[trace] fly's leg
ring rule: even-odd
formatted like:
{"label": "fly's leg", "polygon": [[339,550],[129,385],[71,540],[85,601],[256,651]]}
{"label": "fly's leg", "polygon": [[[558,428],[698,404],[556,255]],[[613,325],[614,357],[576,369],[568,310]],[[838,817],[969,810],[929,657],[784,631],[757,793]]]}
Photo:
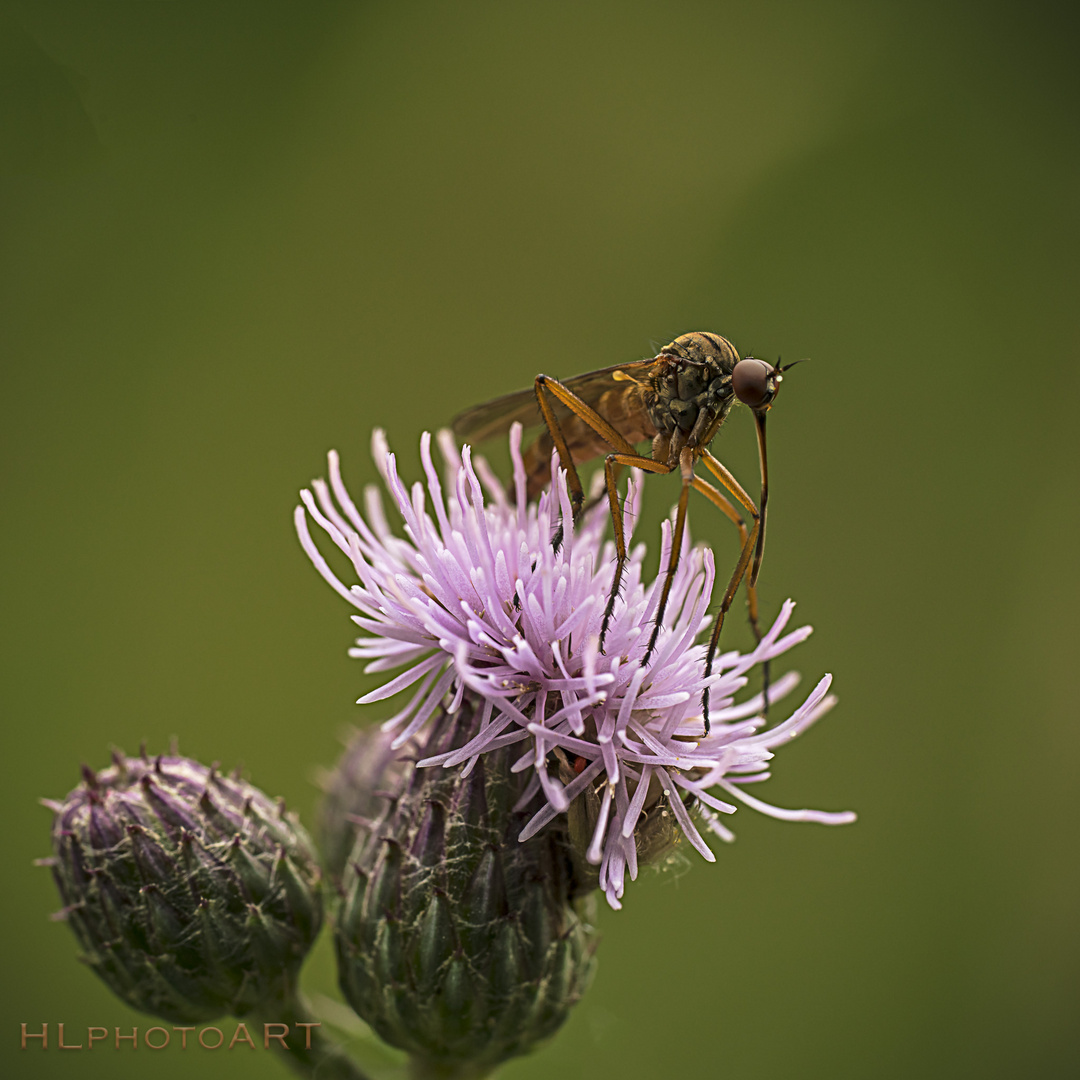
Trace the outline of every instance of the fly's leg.
{"label": "fly's leg", "polygon": [[[579,516],[585,516],[604,500],[609,498],[607,491],[607,486],[609,482],[605,474],[605,488],[598,494],[586,502]],[[561,520],[553,536],[553,547],[556,554],[561,546],[563,536],[563,526]],[[616,464],[613,470],[614,483],[617,489],[619,475],[623,466]]]}
{"label": "fly's leg", "polygon": [[[706,663],[706,677],[710,674],[720,631],[740,581],[745,577],[758,532],[756,521],[753,529],[748,530],[741,515],[723,494],[703,479],[694,477],[693,486],[728,517],[738,529],[740,538],[740,556],[721,604],[710,642]],[[747,580],[748,606],[751,611],[751,626],[757,640],[761,641],[756,619],[756,593]],[[709,688],[703,690],[702,705],[705,735],[710,733],[709,704]]]}
{"label": "fly's leg", "polygon": [[[633,446],[609,423],[594,410],[560,382],[542,374],[536,377],[534,387],[540,410],[559,455],[560,463],[567,472],[567,480],[574,522],[578,521],[584,506],[585,499],[581,481],[550,399],[553,397],[581,419],[617,451],[634,457],[638,456]],[[556,551],[561,545],[563,537],[561,522],[553,538],[553,545]]]}
{"label": "fly's leg", "polygon": [[[762,550],[763,517],[748,495],[727,468],[706,450],[701,455],[702,462],[750,516],[753,524],[749,531],[736,508],[717,490],[703,481],[696,482],[694,486],[713,502],[739,529],[741,545],[740,556],[726,590],[711,634],[707,653],[705,675],[711,675],[718,641],[726,614],[730,607],[740,582],[746,576],[748,608],[751,627],[756,641],[760,642],[762,637],[758,623],[758,611],[755,572],[750,568],[752,555]],[[709,691],[707,687],[703,693],[702,705],[706,736],[710,730],[709,709]],[[769,664],[763,665],[764,687],[764,710],[768,709]],[[764,487],[767,494],[767,483]]]}
{"label": "fly's leg", "polygon": [[679,465],[682,482],[668,565],[650,639],[642,663],[647,664],[655,647],[680,557],[688,505],[690,488],[694,478],[693,471],[693,451],[689,448],[684,448],[680,453]]}
{"label": "fly's leg", "polygon": [[[699,477],[693,479],[693,487],[702,494],[728,517],[739,531],[740,552],[746,545],[750,534],[742,517],[730,501],[714,487]],[[746,577],[746,585],[749,620],[756,642],[760,643],[762,636],[758,621],[758,608],[756,587]]]}
{"label": "fly's leg", "polygon": [[[740,543],[740,551],[747,545],[749,532],[741,516],[732,504],[716,489],[699,478],[695,477],[693,487],[703,494],[729,518],[739,531]],[[760,643],[763,637],[759,623],[757,589],[749,574],[745,574],[745,580],[747,599],[748,619],[756,643]],[[768,708],[769,663],[763,664],[764,686],[764,710],[767,715]],[[726,612],[725,608],[720,616],[721,620]],[[760,528],[757,536],[760,540]]]}
{"label": "fly's leg", "polygon": [[[605,486],[597,495],[589,499],[585,505],[582,512],[583,516],[592,511],[595,507],[608,498],[606,480],[605,476]],[[613,467],[613,475],[617,487],[623,469],[622,465],[615,463]]]}
{"label": "fly's leg", "polygon": [[[751,624],[757,641],[760,643],[762,637],[757,620],[757,592],[756,587],[763,557],[766,527],[766,518],[769,490],[766,442],[766,423],[767,409],[755,409],[754,414],[759,454],[759,467],[761,482],[761,489],[759,503],[758,534],[753,561],[747,582],[747,593]],[[762,663],[763,685],[763,715],[767,717],[769,708],[770,661],[766,660]]]}
{"label": "fly's leg", "polygon": [[[673,470],[667,465],[636,453],[626,454],[609,454],[605,461],[605,481],[616,542],[617,558],[612,586],[603,616],[599,645],[602,652],[617,596],[620,590],[625,566],[628,559],[623,518],[623,511],[619,501],[616,483],[616,470],[621,466],[632,466],[652,473],[667,474]],[[643,663],[647,663],[655,642],[657,630],[669,588],[665,585],[657,620]],[[673,548],[673,558],[677,560],[677,548]],[[684,507],[680,521],[686,517]]]}
{"label": "fly's leg", "polygon": [[759,466],[761,481],[761,493],[759,503],[760,512],[759,521],[760,526],[750,578],[750,583],[756,586],[764,551],[766,514],[769,489],[766,444],[766,410],[754,410],[759,456]]}

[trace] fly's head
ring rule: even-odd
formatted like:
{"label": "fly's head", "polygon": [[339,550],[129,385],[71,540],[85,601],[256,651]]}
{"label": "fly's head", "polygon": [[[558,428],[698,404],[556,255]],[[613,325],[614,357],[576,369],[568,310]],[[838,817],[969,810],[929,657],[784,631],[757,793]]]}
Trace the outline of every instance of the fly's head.
{"label": "fly's head", "polygon": [[736,364],[731,376],[731,383],[735,396],[743,403],[760,413],[767,412],[771,407],[777,395],[783,379],[783,373],[801,361],[795,361],[782,367],[774,366],[763,360],[751,357],[747,357]]}

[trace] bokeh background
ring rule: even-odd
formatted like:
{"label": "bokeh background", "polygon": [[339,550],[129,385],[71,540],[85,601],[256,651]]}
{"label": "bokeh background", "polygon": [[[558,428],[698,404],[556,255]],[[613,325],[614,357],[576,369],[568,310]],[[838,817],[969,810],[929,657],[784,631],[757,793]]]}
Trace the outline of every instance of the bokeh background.
{"label": "bokeh background", "polygon": [[[554,1043],[503,1071],[508,1080],[547,1076],[806,1078],[1063,1077],[1078,1070],[1077,539],[1078,165],[1076,23],[1064,3],[629,3],[26,3],[2,6],[3,526],[4,805],[3,1074],[22,1077],[285,1076],[263,1051],[19,1052],[18,1022],[147,1026],[79,965],[46,870],[49,815],[34,802],[75,786],[80,762],[105,765],[110,746],[163,748],[174,733],[187,754],[232,765],[312,819],[314,766],[333,762],[342,726],[388,715],[352,704],[369,684],[346,654],[353,624],[301,554],[289,518],[299,490],[337,447],[353,484],[374,481],[369,432],[381,424],[411,472],[418,435],[481,399],[526,386],[538,371],[563,376],[643,356],[684,330],[713,329],[764,358],[813,358],[792,374],[770,422],[774,489],[762,593],[769,612],[790,594],[817,632],[793,659],[809,680],[832,670],[842,704],[810,735],[782,751],[766,795],[779,804],[859,810],[860,823],[844,830],[782,824],[742,810],[716,865],[642,877],[619,914],[600,910],[601,966],[595,986]],[[755,466],[750,418],[735,415],[714,447],[752,486]],[[701,503],[691,517],[695,536],[734,558],[734,538]],[[651,482],[640,536],[653,538],[678,484]],[[306,971],[311,993],[336,994],[326,940]]]}

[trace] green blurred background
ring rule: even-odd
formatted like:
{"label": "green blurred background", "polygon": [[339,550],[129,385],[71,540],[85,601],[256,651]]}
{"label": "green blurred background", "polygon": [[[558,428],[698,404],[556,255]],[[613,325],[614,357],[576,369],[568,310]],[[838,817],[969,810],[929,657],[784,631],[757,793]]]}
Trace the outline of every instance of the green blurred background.
{"label": "green blurred background", "polygon": [[[601,965],[596,985],[553,1044],[505,1068],[506,1078],[675,1075],[770,1078],[1062,1077],[1077,1071],[1077,545],[1078,64],[1071,9],[1048,3],[54,3],[36,1],[2,6],[3,505],[5,821],[3,1074],[15,1076],[285,1076],[263,1051],[18,1052],[18,1022],[148,1026],[79,966],[71,933],[45,916],[58,905],[48,873],[30,862],[47,853],[49,815],[34,802],[75,786],[80,761],[103,766],[110,746],[163,748],[174,733],[186,754],[235,765],[311,819],[314,765],[333,761],[341,726],[388,715],[351,704],[370,683],[346,656],[353,624],[300,552],[289,518],[298,492],[336,447],[355,486],[373,479],[369,431],[383,425],[411,473],[418,434],[480,399],[526,386],[538,371],[564,376],[634,358],[687,329],[714,329],[762,357],[813,357],[792,374],[771,421],[773,497],[762,595],[770,613],[790,594],[817,632],[793,659],[809,680],[833,670],[842,704],[809,737],[783,750],[765,795],[783,805],[859,810],[857,826],[831,830],[739,814],[717,864],[639,880],[621,913],[600,911]],[[713,448],[753,485],[751,423],[737,414]],[[693,533],[733,560],[734,538],[702,502],[692,513]],[[652,540],[678,484],[650,483],[641,535]],[[310,990],[336,992],[326,941],[307,970]]]}

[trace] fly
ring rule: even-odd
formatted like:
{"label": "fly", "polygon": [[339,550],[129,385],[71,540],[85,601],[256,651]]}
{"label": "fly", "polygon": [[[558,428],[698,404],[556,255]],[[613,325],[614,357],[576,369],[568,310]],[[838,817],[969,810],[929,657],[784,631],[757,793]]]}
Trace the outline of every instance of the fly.
{"label": "fly", "polygon": [[[575,523],[586,503],[577,465],[604,455],[605,483],[614,529],[618,560],[601,625],[600,646],[602,651],[628,558],[617,486],[618,471],[626,466],[657,474],[680,473],[682,482],[670,555],[652,632],[641,664],[647,665],[653,654],[678,564],[691,488],[702,494],[732,522],[740,534],[740,554],[724,594],[708,646],[705,675],[710,676],[721,629],[739,585],[745,578],[750,623],[757,642],[762,638],[758,623],[757,584],[764,548],[768,484],[766,418],[787,369],[753,357],[740,358],[732,343],[718,334],[692,331],[675,339],[652,358],[593,371],[562,382],[543,374],[536,376],[534,387],[466,410],[451,424],[456,437],[478,442],[507,431],[513,423],[536,424],[538,409],[547,429],[525,452],[528,497],[538,496],[550,474],[551,451],[556,449],[567,479]],[[748,405],[755,419],[761,487],[757,506],[728,469],[707,449],[736,401]],[[702,702],[705,733],[709,734],[709,690],[705,689]],[[721,488],[694,473],[700,463]],[[651,454],[642,455],[635,446],[651,439]]]}

